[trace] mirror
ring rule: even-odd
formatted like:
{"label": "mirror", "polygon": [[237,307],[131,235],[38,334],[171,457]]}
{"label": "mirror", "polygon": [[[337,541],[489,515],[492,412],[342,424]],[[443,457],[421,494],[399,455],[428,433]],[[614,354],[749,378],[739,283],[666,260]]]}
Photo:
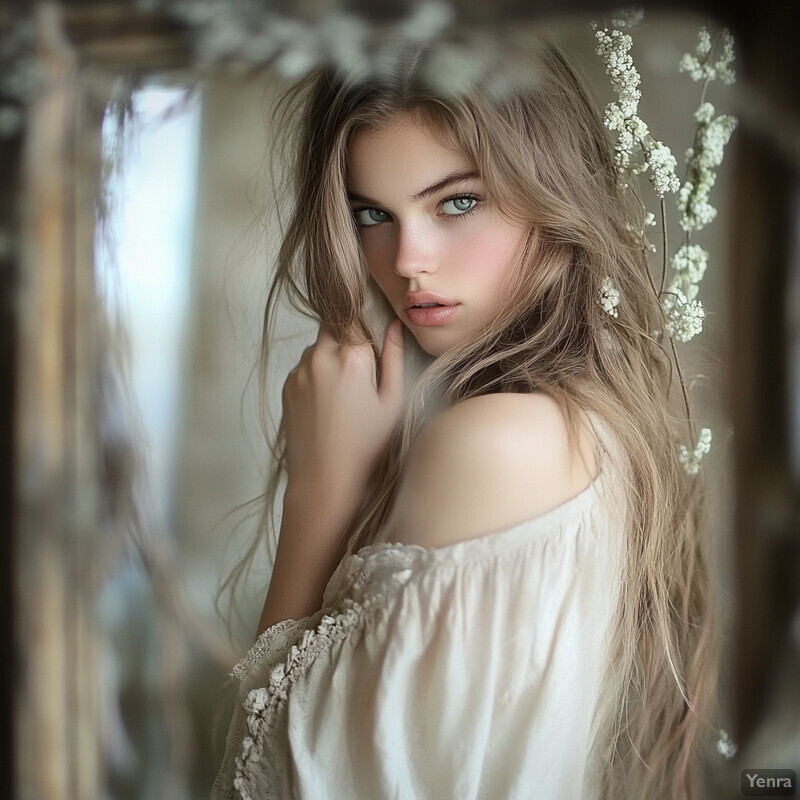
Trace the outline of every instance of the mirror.
{"label": "mirror", "polygon": [[[153,4],[135,12],[112,3],[38,5],[32,18],[5,18],[5,40],[35,42],[34,59],[44,75],[44,87],[29,95],[24,126],[0,109],[0,121],[21,144],[20,295],[23,299],[15,353],[17,450],[14,519],[19,610],[14,627],[26,670],[20,688],[16,751],[19,787],[37,787],[36,797],[206,798],[220,762],[232,699],[225,689],[227,671],[250,645],[269,576],[268,554],[259,550],[230,632],[214,598],[229,568],[242,556],[253,534],[269,455],[260,430],[256,365],[268,276],[279,239],[269,161],[276,130],[270,108],[282,89],[312,65],[314,34],[337,46],[340,58],[359,36],[353,12],[302,18],[265,9],[263,18],[248,20],[244,3],[217,14],[210,3]],[[707,457],[710,532],[721,611],[731,627],[737,599],[735,534],[747,510],[737,506],[732,388],[743,380],[731,360],[731,326],[740,319],[742,281],[735,274],[739,190],[734,184],[734,156],[729,154],[720,169],[711,199],[720,216],[699,238],[712,257],[701,295],[708,313],[703,334],[682,352],[696,421],[715,430],[714,447]],[[636,64],[642,75],[641,115],[677,155],[690,146],[699,88],[675,68],[682,53],[692,51],[706,8],[693,13],[646,11],[646,24],[636,31]],[[601,104],[612,99],[584,8],[547,21],[573,55]],[[269,407],[280,409],[280,387],[317,328],[286,308],[284,347],[268,389]],[[425,37],[447,28],[455,13],[447,3],[421,3],[382,23],[387,30]],[[485,8],[468,33],[491,51],[511,25],[545,25],[542,19],[494,20]],[[776,530],[797,518],[778,478],[772,485]],[[715,83],[712,100],[719,111],[740,114],[743,94]],[[735,718],[736,659],[727,662],[722,688]],[[79,725],[75,738],[61,735],[73,718]]]}

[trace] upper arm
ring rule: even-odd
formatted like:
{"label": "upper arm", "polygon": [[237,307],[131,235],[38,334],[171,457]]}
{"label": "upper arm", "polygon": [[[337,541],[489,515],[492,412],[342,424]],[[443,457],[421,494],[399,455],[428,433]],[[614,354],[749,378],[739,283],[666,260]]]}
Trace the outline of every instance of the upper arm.
{"label": "upper arm", "polygon": [[596,471],[594,438],[586,425],[581,425],[577,442],[570,444],[565,416],[556,402],[545,393],[501,393],[470,398],[440,412],[424,426],[413,442],[382,539],[426,546],[440,546],[504,529],[550,510],[583,491],[593,479]]}

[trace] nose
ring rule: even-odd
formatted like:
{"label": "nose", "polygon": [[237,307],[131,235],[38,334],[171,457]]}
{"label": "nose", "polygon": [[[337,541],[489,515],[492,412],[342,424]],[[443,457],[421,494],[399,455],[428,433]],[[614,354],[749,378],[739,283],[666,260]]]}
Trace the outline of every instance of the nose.
{"label": "nose", "polygon": [[435,272],[438,268],[437,248],[434,233],[423,224],[411,224],[398,226],[395,262],[394,269],[398,275],[409,278],[421,272]]}

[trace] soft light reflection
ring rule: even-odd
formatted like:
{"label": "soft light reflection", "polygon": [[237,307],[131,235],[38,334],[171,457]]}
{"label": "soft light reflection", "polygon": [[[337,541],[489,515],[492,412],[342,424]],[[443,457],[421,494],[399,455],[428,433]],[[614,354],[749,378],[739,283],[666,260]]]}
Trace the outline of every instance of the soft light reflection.
{"label": "soft light reflection", "polygon": [[200,125],[200,101],[198,96],[186,97],[186,90],[152,86],[137,91],[133,97],[133,118],[121,133],[110,116],[102,132],[107,153],[117,148],[118,165],[108,184],[107,240],[98,249],[99,281],[106,286],[110,312],[121,320],[128,343],[129,369],[128,377],[144,465],[139,474],[146,480],[142,497],[157,528],[168,529],[181,424],[181,391],[185,361],[184,352],[191,285],[191,267]]}

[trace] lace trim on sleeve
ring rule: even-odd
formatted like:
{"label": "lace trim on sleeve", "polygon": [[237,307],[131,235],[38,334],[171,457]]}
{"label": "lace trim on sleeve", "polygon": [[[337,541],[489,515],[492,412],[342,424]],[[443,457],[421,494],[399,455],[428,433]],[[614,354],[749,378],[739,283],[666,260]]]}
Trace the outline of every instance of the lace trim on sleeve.
{"label": "lace trim on sleeve", "polygon": [[[234,786],[243,800],[257,800],[264,795],[263,772],[257,769],[265,754],[265,744],[271,732],[276,712],[287,699],[290,687],[306,670],[320,652],[346,637],[359,626],[364,617],[364,607],[345,598],[342,602],[342,609],[332,616],[327,614],[322,616],[315,628],[305,630],[300,640],[290,647],[285,659],[271,669],[267,685],[250,690],[241,704],[247,713],[246,723],[249,734],[242,741],[241,754],[235,758]],[[282,625],[277,634],[283,634],[292,625]],[[263,646],[268,648],[269,642],[265,641]]]}
{"label": "lace trim on sleeve", "polygon": [[246,676],[254,673],[258,667],[262,665],[277,652],[285,651],[293,638],[296,638],[300,631],[308,626],[310,618],[304,618],[299,620],[289,619],[276,623],[268,628],[261,634],[245,656],[241,659],[231,671],[231,675],[241,681],[245,680]]}
{"label": "lace trim on sleeve", "polygon": [[237,740],[232,741],[233,751],[238,753],[233,760],[233,791],[243,800],[281,800],[276,791],[268,786],[270,770],[266,762],[275,716],[287,699],[291,687],[310,666],[319,654],[363,625],[368,611],[385,607],[388,596],[396,592],[411,576],[411,566],[420,555],[421,549],[381,545],[365,548],[340,562],[326,589],[322,609],[310,617],[279,622],[264,631],[231,673],[240,683],[240,702],[237,706],[235,723],[238,729],[239,713],[246,718]]}

